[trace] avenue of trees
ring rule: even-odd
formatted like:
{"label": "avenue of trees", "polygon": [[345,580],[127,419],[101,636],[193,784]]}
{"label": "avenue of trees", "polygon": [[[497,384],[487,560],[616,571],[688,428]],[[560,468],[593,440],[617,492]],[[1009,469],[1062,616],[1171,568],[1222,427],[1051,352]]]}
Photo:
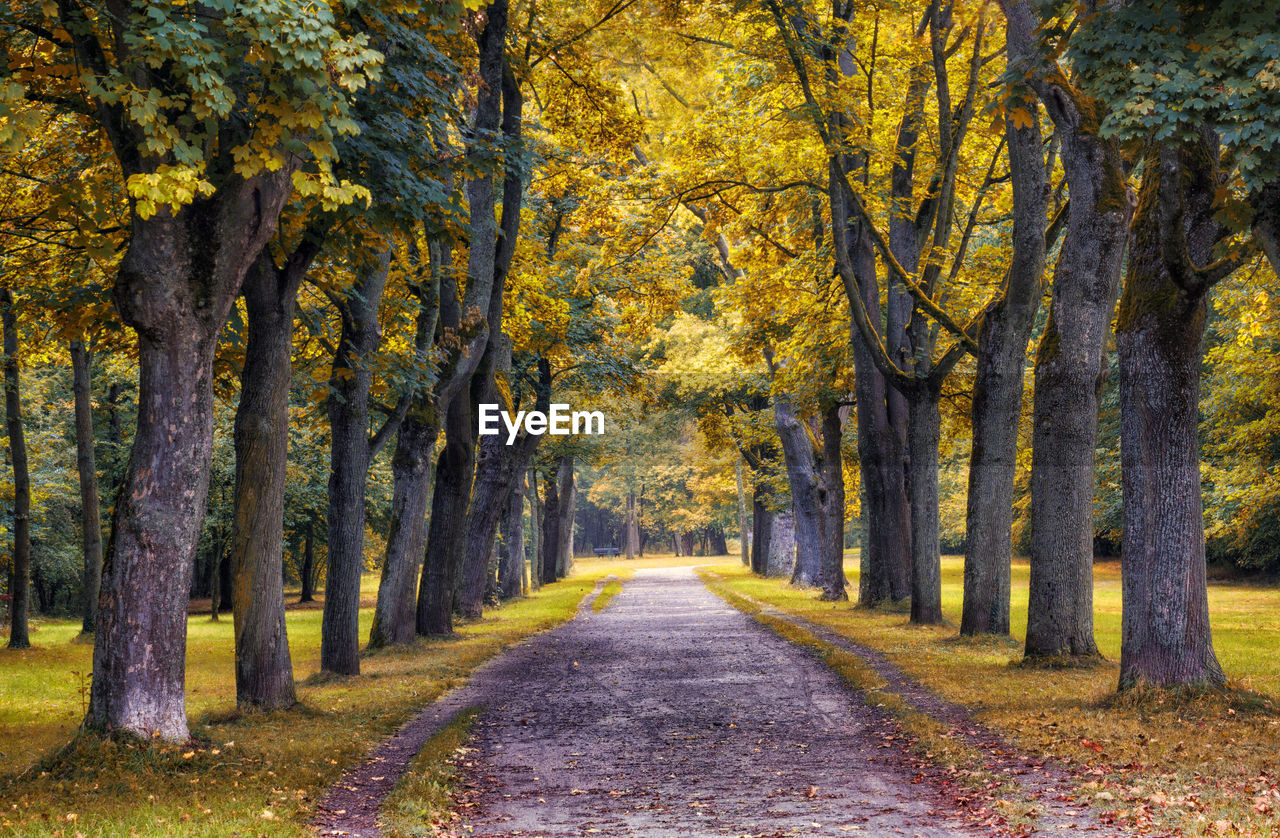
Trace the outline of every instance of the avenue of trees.
{"label": "avenue of trees", "polygon": [[[963,635],[1010,635],[1010,561],[1030,558],[1029,662],[1095,659],[1091,571],[1096,547],[1120,547],[1125,601],[1120,687],[1225,684],[1212,644],[1206,587],[1207,551],[1246,568],[1280,565],[1275,350],[1280,325],[1280,37],[1275,3],[922,0],[889,6],[780,0],[670,4],[655,0],[376,0],[368,3],[97,0],[14,0],[0,14],[0,283],[7,467],[0,493],[11,647],[27,646],[30,613],[78,613],[95,646],[87,726],[176,741],[188,737],[184,688],[186,620],[194,596],[234,620],[236,701],[243,710],[289,708],[296,700],[284,615],[286,580],[323,597],[322,670],[357,675],[363,650],[449,634],[489,604],[563,577],[583,550],[725,554],[736,540],[750,568],[868,607],[909,602],[912,623],[942,623],[940,553],[964,552]],[[478,404],[533,411],[557,402],[607,413],[605,437],[479,436]],[[365,572],[379,574],[373,630],[359,637],[360,585]],[[846,592],[845,548],[860,545],[860,589]]]}

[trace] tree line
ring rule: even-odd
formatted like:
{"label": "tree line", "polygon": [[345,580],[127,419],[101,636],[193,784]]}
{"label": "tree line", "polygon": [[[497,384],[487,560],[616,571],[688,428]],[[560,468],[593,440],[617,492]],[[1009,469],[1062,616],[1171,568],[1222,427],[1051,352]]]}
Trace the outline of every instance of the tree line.
{"label": "tree line", "polygon": [[[522,591],[525,543],[535,543],[533,581],[552,582],[568,570],[580,461],[592,458],[591,492],[621,509],[624,551],[639,552],[643,525],[673,535],[677,553],[737,522],[747,561],[762,574],[794,545],[793,580],[842,600],[849,511],[862,517],[861,604],[909,601],[913,623],[941,623],[940,463],[960,424],[969,437],[962,634],[1007,634],[1019,458],[1029,452],[1031,600],[1028,659],[1095,658],[1091,607],[1097,426],[1113,323],[1118,365],[1125,612],[1120,684],[1223,684],[1209,635],[1198,427],[1203,338],[1213,288],[1231,275],[1276,268],[1278,46],[1267,4],[1106,4],[923,2],[892,10],[774,0],[742,5],[622,2],[548,7],[507,1],[176,5],[22,1],[4,13],[0,132],[6,185],[3,267],[6,414],[13,479],[10,645],[24,646],[32,517],[19,358],[48,359],[65,344],[72,365],[86,630],[95,632],[89,726],[183,739],[186,611],[208,509],[221,508],[235,634],[237,702],[244,708],[285,708],[296,701],[284,619],[284,543],[326,551],[321,669],[341,675],[359,672],[358,604],[368,545],[371,470],[388,486],[372,647],[452,632],[455,616],[478,617],[488,590]],[[476,435],[478,403],[545,410],[555,394],[601,403],[626,397],[665,417],[599,451]],[[131,389],[130,427],[107,431],[125,457],[111,470],[95,465],[92,375],[111,364]],[[664,482],[624,463],[645,462],[644,439],[676,428],[704,468]],[[235,468],[210,504],[221,410]],[[644,489],[669,493],[657,524]]]}

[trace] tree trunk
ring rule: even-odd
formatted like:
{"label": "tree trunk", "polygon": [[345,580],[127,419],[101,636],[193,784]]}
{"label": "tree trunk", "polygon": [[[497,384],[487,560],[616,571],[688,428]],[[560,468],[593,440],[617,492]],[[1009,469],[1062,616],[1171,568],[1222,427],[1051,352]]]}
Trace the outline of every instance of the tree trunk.
{"label": "tree trunk", "polygon": [[557,579],[566,578],[572,569],[573,561],[574,527],[576,504],[576,486],[574,470],[574,456],[568,456],[561,460],[559,475],[560,486],[559,491],[559,550],[557,562]]}
{"label": "tree trunk", "polygon": [[544,536],[542,504],[539,498],[537,472],[536,468],[530,468],[529,473],[528,488],[530,511],[530,525],[533,555],[529,559],[529,588],[536,591],[541,587],[543,576]]}
{"label": "tree trunk", "polygon": [[1105,374],[1105,344],[1114,309],[1131,205],[1119,152],[1115,145],[1096,136],[1097,125],[1080,123],[1087,117],[1056,88],[1044,97],[1061,135],[1062,158],[1071,194],[1066,234],[1055,271],[1049,317],[1036,357],[1031,498],[1030,596],[1026,651],[1027,657],[1096,656],[1092,602],[1093,488],[1099,388]]}
{"label": "tree trunk", "polygon": [[524,594],[524,573],[525,559],[523,513],[525,490],[525,472],[521,471],[509,493],[505,512],[501,525],[501,536],[499,582],[500,595],[504,599],[510,599]]}
{"label": "tree trunk", "polygon": [[557,563],[560,552],[560,500],[557,480],[559,463],[556,463],[545,481],[544,498],[541,511],[543,536],[540,544],[539,555],[542,566],[542,583],[551,583],[557,580]]}
{"label": "tree trunk", "polygon": [[[1038,118],[1032,118],[1028,127],[1018,128],[1007,118],[1006,131],[1013,190],[1013,253],[1002,296],[987,309],[979,336],[971,414],[973,434],[966,511],[966,543],[961,635],[1010,634],[1010,585],[1014,493],[1027,347],[1043,294],[1046,247],[1045,227],[1049,193]],[[1008,49],[1015,52],[1020,48],[1015,40]],[[1022,56],[1010,55],[1011,67]]]}
{"label": "tree trunk", "polygon": [[775,514],[772,521],[768,551],[766,575],[772,577],[789,577],[793,573],[796,546],[794,520],[790,511]]}
{"label": "tree trunk", "polygon": [[[737,511],[741,561],[744,566],[751,566],[751,545],[750,536],[751,528],[743,478],[743,459],[740,453],[735,462],[735,479],[737,495]],[[628,558],[632,557],[629,552]]]}
{"label": "tree trunk", "polygon": [[84,567],[83,586],[82,633],[95,632],[102,567],[102,538],[91,398],[91,357],[82,341],[72,340],[69,345],[73,374],[73,388],[78,475],[81,499],[81,521]]}
{"label": "tree trunk", "polygon": [[[400,425],[392,460],[393,492],[389,530],[369,644],[370,648],[407,644],[415,639],[415,594],[426,541],[426,512],[431,494],[432,466],[435,444],[441,428],[441,406],[437,392],[420,392],[413,395],[410,407]],[[437,326],[443,318],[456,329],[458,316],[456,306],[442,305],[442,293],[444,289],[457,300],[453,281],[443,282],[443,274],[450,261],[440,244],[432,242],[429,246],[431,285],[414,289],[419,301],[415,347],[419,362],[425,362],[429,344],[443,335],[437,335]],[[456,358],[454,364],[445,366],[449,376],[456,370]]]}
{"label": "tree trunk", "polygon": [[424,564],[417,599],[416,630],[419,635],[447,635],[453,632],[453,604],[455,585],[462,558],[475,459],[476,432],[471,400],[466,394],[451,400],[446,417],[445,446],[438,461]]}
{"label": "tree trunk", "polygon": [[29,592],[31,573],[30,554],[30,478],[21,407],[20,372],[17,359],[18,345],[18,334],[14,299],[9,289],[0,290],[0,317],[3,321],[4,377],[6,420],[14,483],[14,545],[9,589],[11,598],[9,648],[25,649],[30,647],[28,630]]}
{"label": "tree trunk", "polygon": [[299,602],[314,602],[314,590],[315,570],[313,534],[313,523],[309,518],[306,528],[303,546],[303,559],[300,572],[301,580],[301,588]]}
{"label": "tree trunk", "polygon": [[1199,383],[1209,281],[1191,265],[1208,265],[1223,231],[1213,218],[1218,176],[1216,144],[1205,141],[1161,148],[1148,156],[1134,228],[1125,288],[1117,325],[1120,379],[1124,539],[1122,550],[1123,608],[1120,689],[1147,683],[1162,687],[1223,686],[1227,680],[1213,650],[1207,597],[1204,530],[1199,455]]}
{"label": "tree trunk", "polygon": [[706,534],[709,545],[709,555],[718,556],[723,556],[728,555],[727,543],[723,529],[718,526],[713,526],[706,529]]}
{"label": "tree trunk", "polygon": [[464,546],[466,551],[460,602],[462,616],[476,620],[481,614],[489,561],[500,517],[506,509],[518,476],[522,476],[541,436],[527,435],[509,447],[502,435],[485,436],[479,447],[478,461]]}
{"label": "tree trunk", "polygon": [[188,739],[184,684],[187,607],[193,561],[208,496],[213,424],[212,362],[218,338],[246,272],[271,236],[290,189],[290,173],[287,169],[245,181],[233,178],[208,199],[200,198],[175,213],[164,207],[149,219],[132,218],[129,246],[120,264],[113,297],[124,322],[137,331],[139,371],[137,423],[130,459],[117,498],[103,570],[87,726],[176,741]]}
{"label": "tree trunk", "polygon": [[773,524],[775,515],[771,507],[772,498],[767,484],[761,481],[753,486],[753,509],[752,532],[751,565],[752,572],[762,576],[767,574]]}
{"label": "tree trunk", "polygon": [[942,624],[938,489],[938,471],[940,438],[939,389],[935,381],[922,379],[908,399],[909,404],[910,476],[912,519],[912,566],[910,623],[920,625]]}
{"label": "tree trunk", "polygon": [[637,500],[634,491],[630,491],[627,496],[625,518],[625,555],[628,560],[636,558],[639,551],[639,534]]}
{"label": "tree trunk", "polygon": [[844,569],[845,492],[841,443],[843,429],[839,406],[833,402],[824,406],[822,418],[823,470],[823,479],[826,489],[823,513],[824,529],[823,534],[824,546],[819,579],[823,601],[844,601],[848,599]]}
{"label": "tree trunk", "polygon": [[378,307],[388,279],[392,252],[388,247],[380,253],[376,264],[362,268],[340,308],[342,331],[339,346],[333,360],[327,409],[331,432],[331,460],[328,490],[328,562],[322,623],[321,670],[342,675],[359,675],[359,608],[361,577],[364,567],[365,494],[371,455],[369,436],[369,397],[372,381],[371,360],[380,343]]}
{"label": "tree trunk", "polygon": [[792,497],[792,508],[796,539],[796,554],[791,580],[793,584],[812,588],[819,583],[824,547],[822,517],[826,502],[824,489],[821,485],[811,441],[806,426],[796,417],[787,395],[777,395],[774,403],[775,425],[780,441]]}
{"label": "tree trunk", "polygon": [[269,253],[263,253],[246,279],[242,292],[246,303],[248,334],[234,434],[236,461],[234,516],[232,543],[232,599],[235,631],[237,704],[242,708],[277,709],[291,706],[296,700],[285,622],[283,583],[283,534],[289,425],[289,399],[293,326],[298,288],[311,259],[290,263],[286,270],[278,270]]}

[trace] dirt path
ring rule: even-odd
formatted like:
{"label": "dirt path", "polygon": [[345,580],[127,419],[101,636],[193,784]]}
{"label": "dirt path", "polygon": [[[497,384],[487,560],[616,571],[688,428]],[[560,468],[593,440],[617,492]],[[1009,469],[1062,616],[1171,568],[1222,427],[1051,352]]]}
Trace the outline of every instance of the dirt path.
{"label": "dirt path", "polygon": [[894,723],[850,695],[834,673],[711,594],[689,568],[638,571],[604,612],[585,615],[512,651],[483,672],[488,708],[474,727],[465,823],[477,835],[757,836],[808,835],[940,836],[986,834],[964,826],[970,816],[907,750]]}

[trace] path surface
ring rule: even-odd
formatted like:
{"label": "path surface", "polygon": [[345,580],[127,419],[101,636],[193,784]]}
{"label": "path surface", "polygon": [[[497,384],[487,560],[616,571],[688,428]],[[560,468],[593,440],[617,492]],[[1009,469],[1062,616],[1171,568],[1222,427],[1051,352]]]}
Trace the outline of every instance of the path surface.
{"label": "path surface", "polygon": [[852,695],[833,672],[709,593],[690,568],[639,570],[603,612],[585,615],[506,653],[471,684],[489,708],[474,726],[467,772],[472,788],[465,823],[477,835],[582,836],[902,835],[926,838],[971,834],[932,781],[918,773],[891,723]]}

